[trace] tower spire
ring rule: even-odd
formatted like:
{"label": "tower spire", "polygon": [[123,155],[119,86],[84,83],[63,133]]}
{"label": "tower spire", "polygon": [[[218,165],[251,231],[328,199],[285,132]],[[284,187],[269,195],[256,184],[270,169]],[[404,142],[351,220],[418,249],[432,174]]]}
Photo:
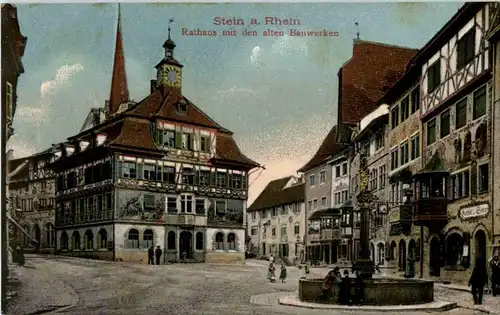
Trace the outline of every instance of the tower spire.
{"label": "tower spire", "polygon": [[169,19],[168,28],[168,38],[165,42],[163,46],[165,49],[165,57],[168,59],[173,59],[174,55],[173,54],[174,48],[175,50],[176,45],[172,39],[171,38],[171,23],[175,22],[174,21],[173,17]]}
{"label": "tower spire", "polygon": [[107,105],[106,112],[107,116],[109,117],[117,113],[121,104],[129,102],[129,95],[125,65],[125,61],[121,30],[121,15],[120,4],[118,3],[117,25],[116,30],[116,37],[113,68],[109,101]]}

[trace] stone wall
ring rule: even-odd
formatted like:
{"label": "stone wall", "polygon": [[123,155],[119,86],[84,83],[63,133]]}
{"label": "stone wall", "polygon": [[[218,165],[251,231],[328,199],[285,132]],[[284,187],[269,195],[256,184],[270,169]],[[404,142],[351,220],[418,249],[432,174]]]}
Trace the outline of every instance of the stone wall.
{"label": "stone wall", "polygon": [[208,252],[210,253],[206,253],[205,260],[205,262],[210,263],[234,264],[245,264],[245,255],[244,253],[234,252]]}

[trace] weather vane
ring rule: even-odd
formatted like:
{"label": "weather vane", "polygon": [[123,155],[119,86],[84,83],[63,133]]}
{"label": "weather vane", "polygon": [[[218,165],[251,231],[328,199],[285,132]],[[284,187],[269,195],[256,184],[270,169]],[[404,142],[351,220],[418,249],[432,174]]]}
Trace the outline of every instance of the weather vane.
{"label": "weather vane", "polygon": [[355,22],[355,25],[357,29],[357,32],[356,34],[358,41],[360,37],[359,24],[358,22]]}
{"label": "weather vane", "polygon": [[174,24],[174,19],[172,18],[170,18],[168,22],[168,37],[170,40],[171,25],[173,22]]}

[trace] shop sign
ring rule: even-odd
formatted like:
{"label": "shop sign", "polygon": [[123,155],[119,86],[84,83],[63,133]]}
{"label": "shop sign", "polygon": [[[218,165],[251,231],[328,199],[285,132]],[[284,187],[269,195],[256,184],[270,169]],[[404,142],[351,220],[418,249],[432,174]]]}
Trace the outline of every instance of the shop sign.
{"label": "shop sign", "polygon": [[463,220],[471,219],[479,217],[484,217],[488,215],[489,211],[489,205],[487,204],[482,204],[480,205],[474,206],[461,209],[460,212],[460,218]]}

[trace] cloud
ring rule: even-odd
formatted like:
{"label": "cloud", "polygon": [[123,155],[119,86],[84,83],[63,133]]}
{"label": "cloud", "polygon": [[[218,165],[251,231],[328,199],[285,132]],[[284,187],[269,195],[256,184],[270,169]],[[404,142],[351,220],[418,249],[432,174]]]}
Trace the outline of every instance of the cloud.
{"label": "cloud", "polygon": [[6,145],[6,149],[8,150],[12,149],[13,151],[14,158],[20,158],[32,155],[33,154],[37,153],[37,148],[28,140],[22,137],[17,134],[14,134],[9,140]]}
{"label": "cloud", "polygon": [[[333,115],[325,114],[324,116],[316,115],[300,120],[290,120],[283,124],[263,130],[259,133],[240,139],[238,142],[243,152],[266,168],[264,171],[256,171],[250,178],[249,196],[248,205],[252,203],[269,182],[275,179],[291,175],[296,175],[298,169],[304,165],[315,153],[321,143],[332,127],[334,119]],[[304,135],[304,130],[309,131]]]}
{"label": "cloud", "polygon": [[296,56],[298,55],[307,56],[309,51],[307,43],[303,39],[299,37],[292,37],[285,35],[276,41],[272,46],[272,51],[283,56]]}
{"label": "cloud", "polygon": [[40,91],[42,98],[46,97],[51,94],[55,93],[58,87],[69,84],[70,79],[74,74],[84,70],[84,66],[79,63],[71,65],[64,65],[59,68],[56,73],[55,79],[47,81],[45,81],[41,84]]}
{"label": "cloud", "polygon": [[50,120],[52,112],[52,108],[53,98],[60,88],[64,86],[70,86],[70,81],[75,74],[84,70],[84,66],[80,63],[75,63],[77,64],[65,65],[58,68],[54,79],[42,82],[40,89],[40,100],[36,106],[19,106],[19,107],[16,113],[16,120],[22,121],[36,125],[40,125],[42,122],[46,122]]}
{"label": "cloud", "polygon": [[216,93],[215,97],[224,99],[227,97],[232,97],[243,94],[256,95],[258,94],[258,92],[252,89],[248,88],[240,88],[232,87],[228,89],[223,89],[216,92]]}
{"label": "cloud", "polygon": [[252,53],[250,57],[250,60],[252,64],[261,65],[261,61],[262,49],[259,47],[261,46],[256,46],[252,49]]}

